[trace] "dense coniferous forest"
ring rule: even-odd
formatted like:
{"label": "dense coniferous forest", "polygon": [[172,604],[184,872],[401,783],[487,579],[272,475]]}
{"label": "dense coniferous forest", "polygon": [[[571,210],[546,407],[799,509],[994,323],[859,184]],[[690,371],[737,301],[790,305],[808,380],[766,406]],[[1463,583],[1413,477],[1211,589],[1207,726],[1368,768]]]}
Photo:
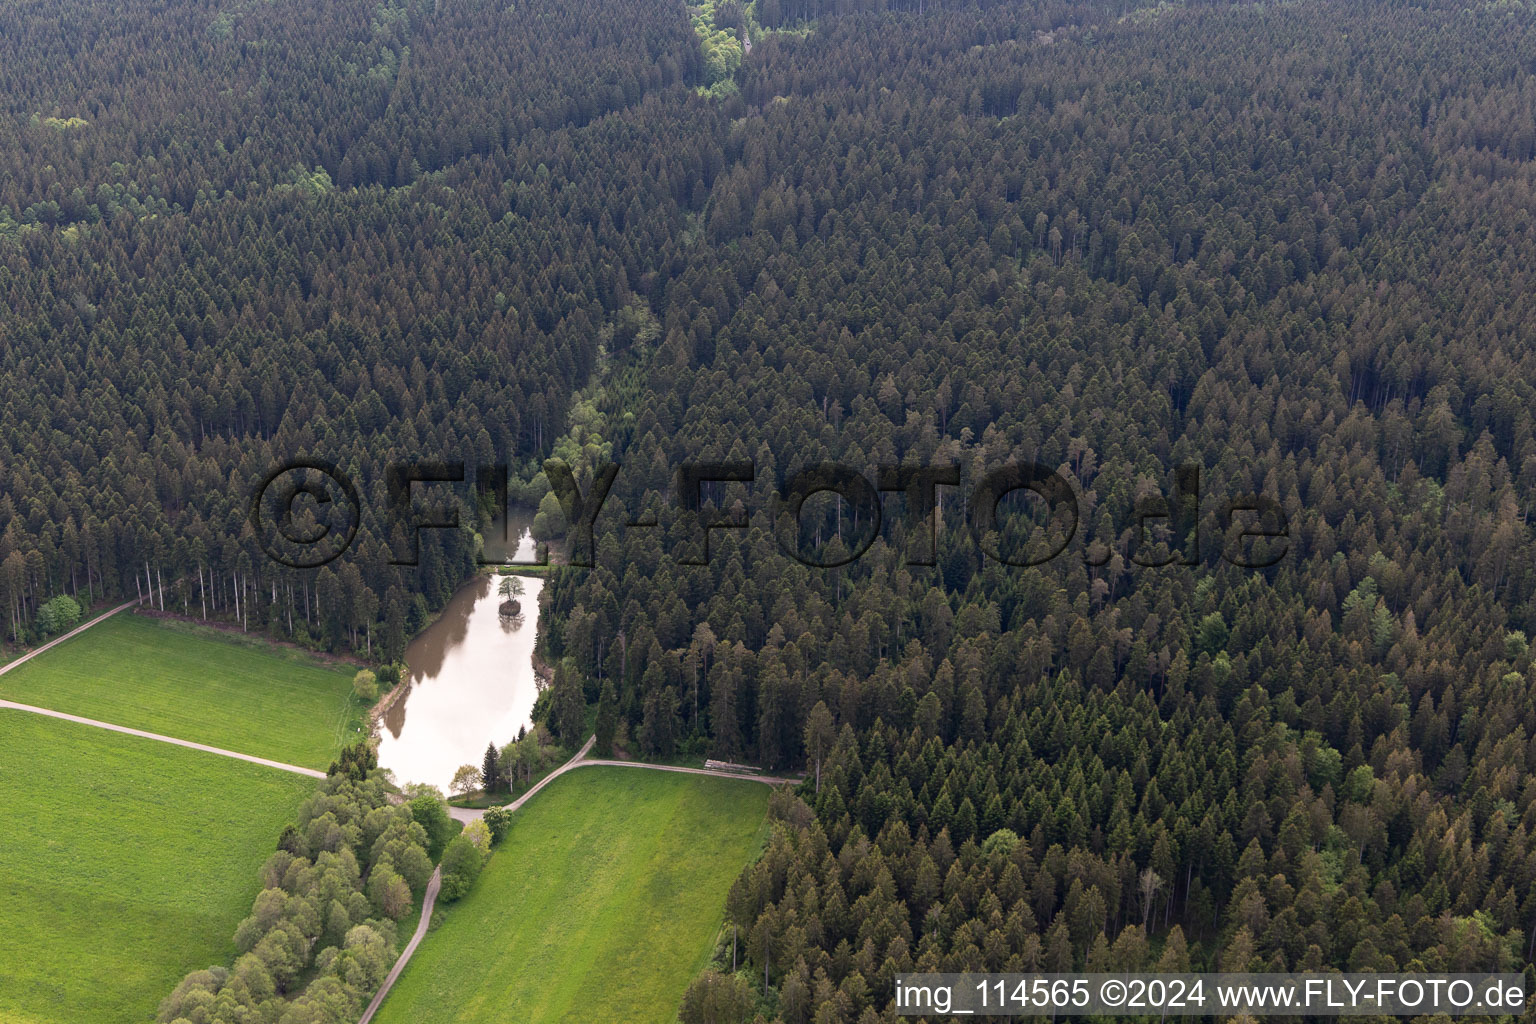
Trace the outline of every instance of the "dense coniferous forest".
{"label": "dense coniferous forest", "polygon": [[[461,536],[425,533],[418,569],[388,564],[406,538],[386,522],[383,466],[394,458],[512,462],[524,496],[542,458],[559,454],[587,487],[602,460],[620,464],[588,568],[565,568],[544,591],[557,733],[581,727],[580,702],[596,703],[600,738],[653,758],[693,753],[809,774],[727,903],[767,1019],[792,1024],[889,1021],[891,977],[915,969],[1527,970],[1536,944],[1536,575],[1531,262],[1536,251],[1536,28],[1524,3],[896,4],[769,0],[710,8],[714,24],[754,34],[750,53],[721,88],[683,5],[612,2],[105,5],[77,0],[0,9],[0,380],[0,592],[10,639],[35,639],[38,607],[59,592],[122,598],[163,579],[166,606],[389,659],[470,569],[483,510],[468,504]],[[273,567],[248,526],[249,489],[274,463],[305,457],[338,462],[364,486],[363,525],[346,557],[316,572]],[[965,486],[940,488],[933,564],[896,493],[879,528],[824,495],[807,503],[803,537],[831,570],[783,554],[770,494],[794,471],[833,460],[866,474],[888,464],[958,466]],[[1060,558],[1026,569],[983,556],[967,528],[970,487],[1013,459],[1057,466],[1075,490],[1081,524]],[[751,523],[710,533],[708,564],[674,482],[683,462],[752,461],[753,483],[706,485],[703,505]],[[1289,527],[1273,566],[1247,569],[1221,504],[1251,493],[1276,501]],[[1200,467],[1200,529],[1137,528],[1138,502],[1172,492],[1178,466]]]}

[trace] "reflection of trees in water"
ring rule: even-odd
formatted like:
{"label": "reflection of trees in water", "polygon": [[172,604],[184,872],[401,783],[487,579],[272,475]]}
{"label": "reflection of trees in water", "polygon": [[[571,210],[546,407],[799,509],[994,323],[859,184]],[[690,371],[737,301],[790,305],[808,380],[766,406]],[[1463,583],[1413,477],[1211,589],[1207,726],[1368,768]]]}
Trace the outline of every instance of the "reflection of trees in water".
{"label": "reflection of trees in water", "polygon": [[414,686],[414,680],[409,680],[398,685],[406,687],[408,691],[401,694],[393,701],[384,714],[382,722],[394,739],[399,739],[405,724],[405,707],[408,702],[409,688]]}
{"label": "reflection of trees in water", "polygon": [[446,789],[454,769],[466,760],[466,752],[483,751],[487,739],[503,744],[527,721],[527,712],[537,695],[540,680],[532,657],[540,623],[538,599],[544,580],[533,576],[515,578],[522,587],[519,615],[499,615],[503,598],[499,592],[505,577],[483,575],[468,582],[451,600],[442,617],[414,639],[406,654],[411,669],[407,688],[384,716],[380,753],[381,764],[396,771],[402,781],[429,782]]}
{"label": "reflection of trees in water", "polygon": [[469,634],[469,626],[476,603],[488,594],[490,582],[489,578],[482,578],[478,586],[465,587],[452,597],[437,620],[430,625],[409,643],[405,656],[411,683],[437,676],[441,672],[448,653],[463,644]]}
{"label": "reflection of trees in water", "polygon": [[530,540],[529,535],[533,517],[522,510],[512,510],[506,518],[494,518],[482,536],[482,557],[488,562],[528,561],[535,557],[536,553],[529,544],[530,550],[523,550],[524,544]]}

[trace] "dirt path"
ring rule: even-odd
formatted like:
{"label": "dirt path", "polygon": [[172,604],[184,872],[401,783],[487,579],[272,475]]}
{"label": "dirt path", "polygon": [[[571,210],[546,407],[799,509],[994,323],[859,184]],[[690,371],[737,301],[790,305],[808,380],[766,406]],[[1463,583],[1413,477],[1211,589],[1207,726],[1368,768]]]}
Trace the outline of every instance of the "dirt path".
{"label": "dirt path", "polygon": [[[569,771],[584,767],[599,766],[626,767],[700,775],[746,781],[754,781],[774,786],[784,784],[797,784],[800,779],[747,774],[716,770],[654,764],[624,760],[585,758],[595,744],[595,737],[591,737],[576,755],[543,779],[525,794],[506,806],[508,810],[515,811],[551,781]],[[463,808],[450,806],[450,816],[466,824],[484,816],[485,808]]]}
{"label": "dirt path", "polygon": [[9,671],[112,616],[140,603],[139,598],[119,605],[101,614],[70,631],[16,658],[0,667],[0,676]]}
{"label": "dirt path", "polygon": [[[506,806],[507,810],[514,812],[520,808],[532,797],[554,779],[585,762],[583,760],[595,744],[595,736],[589,738],[582,748],[567,761],[542,779],[520,797]],[[449,806],[450,817],[467,824],[484,816],[485,808],[464,808]]]}
{"label": "dirt path", "polygon": [[440,866],[434,870],[424,894],[421,916],[414,934],[361,1017],[359,1024],[369,1024],[400,974],[412,956],[427,932],[442,880],[442,871]]}
{"label": "dirt path", "polygon": [[572,767],[590,766],[613,766],[643,768],[654,770],[692,774],[746,781],[753,781],[775,786],[783,784],[797,784],[803,780],[796,778],[778,777],[711,769],[705,769],[676,766],[660,765],[633,761],[609,759],[592,759]]}
{"label": "dirt path", "polygon": [[[514,813],[553,780],[577,768],[597,766],[628,767],[708,776],[758,782],[770,785],[793,784],[801,780],[787,778],[742,774],[723,771],[651,764],[640,762],[605,759],[585,759],[595,744],[595,736],[590,738],[572,758],[543,778],[527,792],[505,808]],[[440,867],[434,874],[424,899],[421,919],[414,935],[358,1023],[369,1024],[426,932],[440,883]],[[484,809],[449,807],[450,815],[457,820],[466,823],[484,817]]]}
{"label": "dirt path", "polygon": [[[318,779],[326,778],[323,772],[43,708],[0,699],[0,708],[36,714],[236,759]],[[546,776],[506,808],[514,813],[553,780],[576,768],[596,766],[629,767],[759,782],[770,785],[791,784],[800,780],[610,759],[586,759],[596,742],[593,736],[566,762]],[[426,934],[441,886],[441,866],[434,870],[423,897],[422,913],[415,932],[360,1019],[359,1024],[369,1024]],[[135,600],[122,604],[0,667],[0,676],[98,623],[139,603]],[[452,818],[466,823],[483,817],[484,809],[449,807]]]}
{"label": "dirt path", "polygon": [[325,773],[315,770],[162,735],[43,708],[0,699],[0,709],[15,710],[58,719],[102,729],[240,760],[317,779],[325,779]]}
{"label": "dirt path", "polygon": [[[35,714],[223,756],[318,779],[326,778],[323,772],[158,734],[21,703],[0,699],[0,708]],[[119,605],[0,667],[0,676],[110,617],[138,604],[140,600],[136,599]]]}

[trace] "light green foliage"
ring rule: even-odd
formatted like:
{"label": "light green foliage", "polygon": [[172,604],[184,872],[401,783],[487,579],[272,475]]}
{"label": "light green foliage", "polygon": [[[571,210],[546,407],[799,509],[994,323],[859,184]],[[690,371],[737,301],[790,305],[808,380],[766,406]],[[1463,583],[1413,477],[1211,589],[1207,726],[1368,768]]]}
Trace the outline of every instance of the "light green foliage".
{"label": "light green foliage", "polygon": [[428,838],[428,855],[435,861],[441,856],[453,834],[453,824],[448,814],[447,805],[440,795],[433,793],[424,793],[413,798],[409,805],[415,822],[423,828]]}
{"label": "light green foliage", "polygon": [[466,896],[473,887],[485,864],[485,856],[466,832],[455,837],[448,845],[442,860],[443,879],[440,895],[444,903],[452,903]]}
{"label": "light green foliage", "polygon": [[1363,804],[1370,801],[1374,792],[1375,782],[1374,773],[1369,765],[1361,765],[1350,773],[1345,781],[1342,795],[1347,799],[1354,802]]}
{"label": "light green foliage", "polygon": [[335,186],[329,174],[323,167],[317,166],[311,171],[306,171],[301,165],[292,172],[290,184],[277,186],[275,190],[292,189],[299,191],[309,198],[314,198],[334,190]]}
{"label": "light green foliage", "polygon": [[569,415],[569,432],[555,442],[553,456],[569,464],[583,487],[590,483],[590,477],[583,478],[583,470],[590,474],[592,467],[601,462],[610,461],[613,453],[613,444],[604,438],[606,419],[592,399],[582,399],[574,404]]}
{"label": "light green foliage", "polygon": [[513,815],[505,807],[493,807],[486,810],[482,820],[488,829],[491,841],[493,846],[500,845],[510,829]]}
{"label": "light green foliage", "polygon": [[463,796],[481,787],[482,778],[481,770],[472,765],[466,764],[460,766],[455,772],[450,784],[449,791],[455,796]]}
{"label": "light green foliage", "polygon": [[1327,744],[1319,733],[1309,730],[1303,734],[1298,746],[1308,778],[1315,788],[1320,789],[1325,784],[1337,787],[1342,777],[1342,756],[1338,750]]}
{"label": "light green foliage", "polygon": [[38,625],[45,635],[51,636],[66,632],[78,625],[81,615],[81,607],[72,597],[61,595],[44,603],[38,611],[37,618]]}
{"label": "light green foliage", "polygon": [[[213,999],[218,1011],[213,1021],[328,1022],[355,1019],[394,961],[397,936],[393,922],[411,913],[414,895],[405,876],[395,870],[394,847],[376,856],[378,845],[402,834],[419,859],[424,859],[425,832],[413,824],[410,808],[393,805],[382,773],[375,767],[363,775],[333,773],[303,805],[259,873],[263,887],[235,933],[235,946],[242,954],[230,972],[198,971],[188,976],[159,1006],[159,1024],[202,1019],[200,1008]],[[356,756],[343,756],[343,762],[358,763]]]}
{"label": "light green foliage", "polygon": [[370,670],[364,669],[357,672],[353,678],[353,692],[361,701],[370,702],[378,697],[378,686],[376,674]]}
{"label": "light green foliage", "polygon": [[700,6],[690,8],[691,20],[705,59],[707,86],[711,87],[732,78],[741,65],[743,57],[741,42],[733,32],[715,27],[715,14],[716,0],[705,0]]}
{"label": "light green foliage", "polygon": [[465,838],[470,841],[483,856],[489,856],[492,844],[490,829],[483,820],[476,820],[469,823],[461,834]]}
{"label": "light green foliage", "polygon": [[86,119],[76,116],[63,118],[34,114],[31,120],[34,125],[47,127],[62,132],[70,129],[86,127],[89,123]]}
{"label": "light green foliage", "polygon": [[486,1024],[514,1020],[522,1024],[548,1024],[555,1021],[623,1021],[627,1024],[674,1024],[685,989],[709,958],[730,883],[756,848],[770,790],[761,784],[633,769],[583,768],[560,777],[514,815],[510,832],[472,893],[445,912],[443,923],[417,953],[382,1008],[376,1024]]}
{"label": "light green foliage", "polygon": [[498,764],[501,776],[515,783],[527,784],[563,759],[560,750],[549,730],[541,723],[521,739],[508,744],[499,751]]}
{"label": "light green foliage", "polygon": [[355,738],[361,718],[360,705],[352,698],[350,673],[320,665],[307,655],[248,645],[206,629],[123,613],[99,624],[0,678],[0,697],[324,771],[346,739]]}
{"label": "light green foliage", "polygon": [[1184,10],[1185,6],[1182,2],[1170,2],[1170,0],[1160,0],[1156,3],[1148,6],[1139,7],[1122,16],[1118,20],[1122,23],[1126,23],[1138,25],[1151,25],[1171,16]]}
{"label": "light green foliage", "polygon": [[997,855],[1008,856],[1012,855],[1019,842],[1019,836],[1010,829],[1003,828],[994,832],[986,838],[982,845],[983,853],[989,857]]}
{"label": "light green foliage", "polygon": [[661,336],[661,324],[645,302],[634,300],[621,309],[617,315],[613,330],[612,345],[615,350],[627,349],[636,346],[647,347],[655,343]]}
{"label": "light green foliage", "polygon": [[228,961],[235,954],[230,935],[251,906],[258,869],[283,825],[315,785],[313,780],[226,758],[21,712],[0,711],[0,812],[6,821],[0,852],[0,1019],[10,1024],[143,1024],[188,967]]}
{"label": "light green foliage", "polygon": [[564,532],[566,521],[558,500],[551,490],[541,500],[531,528],[532,536],[539,540],[548,540],[556,538]]}

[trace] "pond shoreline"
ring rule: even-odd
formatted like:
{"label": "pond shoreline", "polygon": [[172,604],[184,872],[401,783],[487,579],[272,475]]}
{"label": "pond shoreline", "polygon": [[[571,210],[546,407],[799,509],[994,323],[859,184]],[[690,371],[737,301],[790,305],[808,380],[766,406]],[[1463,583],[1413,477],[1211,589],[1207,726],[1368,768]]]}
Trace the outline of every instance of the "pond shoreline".
{"label": "pond shoreline", "polygon": [[[539,596],[548,578],[541,572],[499,574],[495,564],[485,566],[461,583],[442,610],[412,638],[404,653],[402,677],[369,713],[369,733],[377,744],[380,765],[395,772],[400,783],[427,783],[446,790],[454,772],[463,764],[479,764],[488,743],[498,749],[531,724],[532,708],[554,674],[537,653],[541,607]],[[496,582],[517,575],[523,579],[522,614],[510,617],[499,612],[504,599]],[[535,548],[526,523],[520,524],[518,548],[508,556],[530,562]]]}

